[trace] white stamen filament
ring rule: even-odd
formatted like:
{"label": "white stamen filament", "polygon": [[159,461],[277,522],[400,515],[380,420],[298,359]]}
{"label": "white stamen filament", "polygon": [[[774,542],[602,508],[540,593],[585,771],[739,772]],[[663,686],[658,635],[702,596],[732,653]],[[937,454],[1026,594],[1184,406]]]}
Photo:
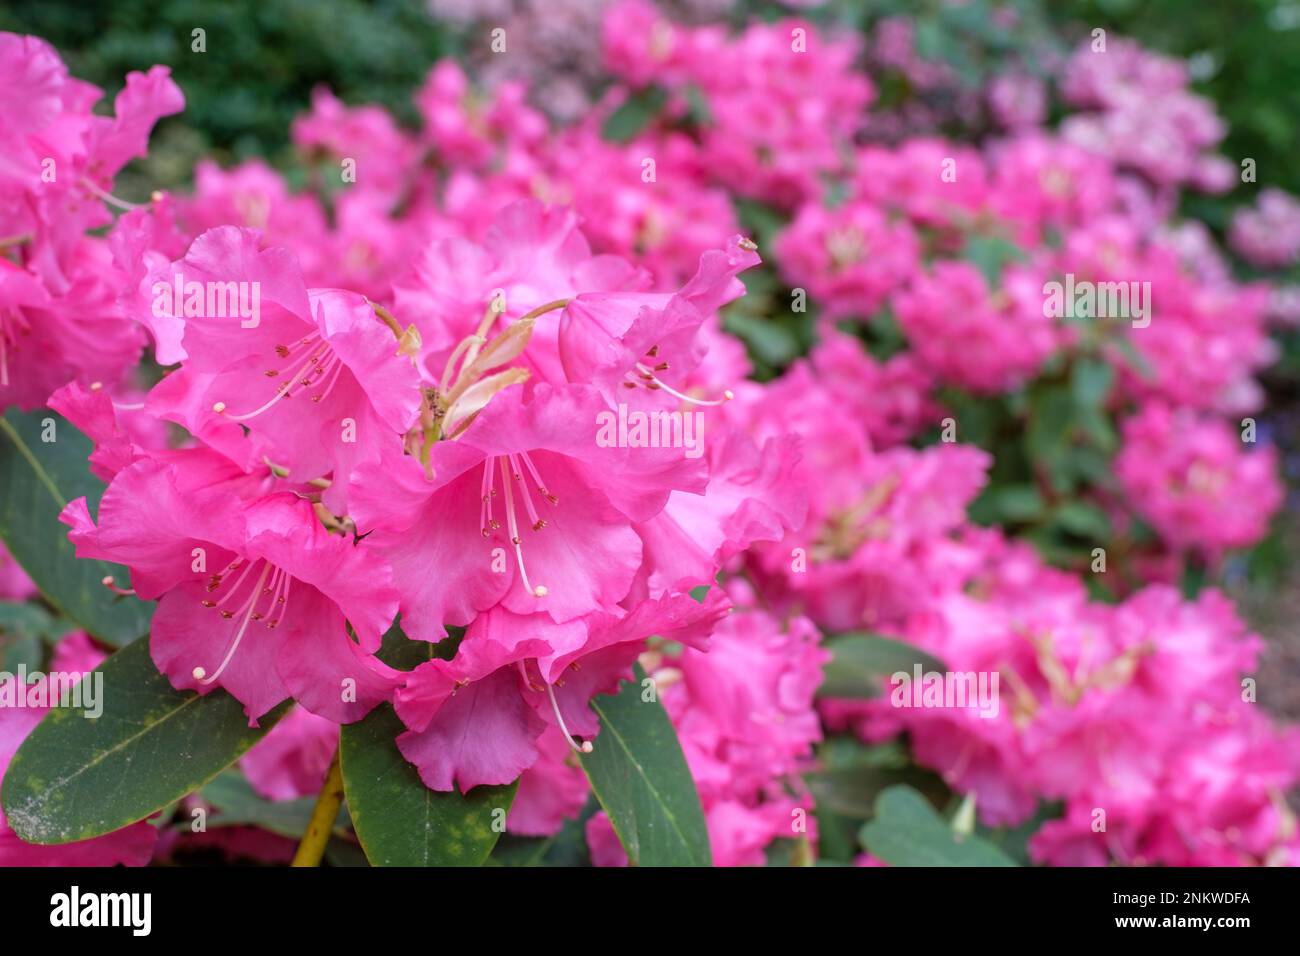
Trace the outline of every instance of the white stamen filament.
{"label": "white stamen filament", "polygon": [[282,578],[282,586],[273,597],[272,611],[265,625],[268,629],[274,629],[282,622],[287,611],[290,588],[293,578],[285,572]]}
{"label": "white stamen filament", "polygon": [[545,486],[537,469],[528,452],[521,452],[519,456],[537,486],[539,493],[554,504],[558,504],[558,498],[550,493]]}
{"label": "white stamen filament", "polygon": [[320,403],[330,395],[341,376],[344,366],[341,360],[336,360],[330,380],[323,390],[312,397],[312,403]]}
{"label": "white stamen filament", "polygon": [[108,590],[117,595],[122,596],[132,596],[136,594],[135,588],[125,589],[118,587],[110,574],[102,579],[102,583]]}
{"label": "white stamen filament", "polygon": [[[240,422],[254,418],[268,411],[283,399],[300,395],[324,382],[324,386],[312,398],[312,403],[320,403],[332,393],[340,378],[345,366],[336,353],[323,341],[318,333],[312,332],[288,347],[276,346],[276,354],[282,360],[289,360],[290,365],[295,364],[305,350],[307,357],[292,373],[285,376],[272,397],[261,406],[249,412],[227,416],[230,420]],[[216,414],[226,414],[227,403],[218,400],[211,408]],[[267,370],[266,377],[279,378],[285,371],[284,367]]]}
{"label": "white stamen filament", "polygon": [[129,211],[141,208],[141,204],[134,203],[123,200],[102,189],[87,177],[83,176],[80,181],[88,190],[102,200],[125,211]]}
{"label": "white stamen filament", "polygon": [[547,587],[540,585],[534,587],[528,577],[522,552],[521,539],[519,533],[514,502],[510,484],[510,476],[507,470],[508,466],[506,457],[502,455],[499,459],[501,469],[506,510],[508,531],[516,556],[518,566],[523,584],[528,591],[537,597],[544,597],[548,592]]}
{"label": "white stamen filament", "polygon": [[481,529],[484,536],[488,537],[494,529],[500,526],[493,516],[493,498],[495,497],[493,459],[485,459],[484,468],[484,476],[481,485],[482,493],[481,518]]}
{"label": "white stamen filament", "polygon": [[196,667],[193,672],[195,678],[202,684],[208,685],[218,680],[232,659],[239,647],[253,615],[261,589],[271,567],[270,563],[265,563],[257,582],[244,607],[240,609],[244,616],[237,632],[224,658],[214,674],[208,676],[202,667]]}
{"label": "white stamen filament", "polygon": [[551,684],[547,682],[546,689],[560,728],[571,748],[576,752],[582,754],[589,754],[594,750],[591,741],[585,741],[580,744],[576,743],[576,738],[570,733],[563,718]]}
{"label": "white stamen filament", "polygon": [[[242,572],[232,585],[229,591],[217,602],[213,606],[218,609],[229,600],[239,589],[243,581],[250,572],[255,562],[249,562],[244,565]],[[237,564],[233,563],[227,568],[227,572],[236,568]]]}
{"label": "white stamen filament", "polygon": [[735,396],[730,390],[725,390],[723,398],[711,400],[694,398],[678,391],[656,377],[652,371],[642,363],[638,362],[635,368],[641,373],[641,377],[660,389],[684,402],[704,406],[715,406],[723,404]]}
{"label": "white stamen filament", "polygon": [[508,456],[513,477],[518,482],[522,498],[532,527],[535,531],[539,531],[545,526],[545,522],[540,519],[538,515],[520,470],[519,463],[515,455],[512,454]]}

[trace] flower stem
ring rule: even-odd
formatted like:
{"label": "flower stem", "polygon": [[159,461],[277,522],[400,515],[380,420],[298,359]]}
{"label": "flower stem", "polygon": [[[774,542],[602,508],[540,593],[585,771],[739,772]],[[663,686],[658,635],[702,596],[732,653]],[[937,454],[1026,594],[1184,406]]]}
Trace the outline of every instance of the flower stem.
{"label": "flower stem", "polygon": [[314,867],[319,866],[344,797],[339,751],[337,747],[316,802],[309,825],[301,840],[291,863],[291,867]]}

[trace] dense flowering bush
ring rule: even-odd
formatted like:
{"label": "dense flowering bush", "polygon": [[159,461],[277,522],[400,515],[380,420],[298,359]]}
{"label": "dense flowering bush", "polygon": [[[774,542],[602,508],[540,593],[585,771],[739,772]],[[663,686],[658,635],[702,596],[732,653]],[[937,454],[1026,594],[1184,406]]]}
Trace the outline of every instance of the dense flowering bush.
{"label": "dense flowering bush", "polygon": [[[324,837],[304,840],[297,857],[319,862],[344,786],[352,819],[330,846],[386,863],[401,816],[376,810],[377,759],[399,768],[404,793],[429,791],[474,834],[451,849],[436,824],[423,836],[441,862],[582,859],[595,863],[909,862],[871,844],[893,784],[974,807],[966,826],[1023,863],[1229,865],[1300,863],[1300,838],[1284,795],[1300,781],[1300,737],[1259,710],[1253,677],[1262,645],[1213,586],[1234,553],[1260,543],[1284,500],[1277,455],[1256,432],[1277,290],[1265,280],[1239,281],[1209,230],[1177,213],[1185,190],[1223,191],[1237,167],[1214,151],[1225,126],[1179,64],[1119,38],[1087,41],[1038,77],[1017,67],[989,81],[987,134],[946,139],[937,118],[879,102],[878,67],[935,94],[953,80],[898,19],[868,34],[795,16],[731,27],[674,18],[644,0],[619,0],[588,25],[585,70],[477,83],[452,59],[434,63],[414,99],[418,129],[320,88],[291,130],[308,190],[261,161],[196,167],[191,189],[133,204],[113,195],[114,176],[184,99],[165,66],[129,76],[110,117],[42,39],[0,33],[0,404],[6,416],[4,490],[16,502],[22,465],[80,438],[72,494],[34,551],[15,513],[0,520],[0,596],[29,615],[1,628],[40,636],[32,663],[81,674],[109,652],[104,709],[111,716],[130,666],[162,701],[201,698],[230,741],[224,752],[155,765],[157,802],[57,822],[35,772],[4,788],[0,862],[145,864],[201,851],[284,863],[293,844],[256,809],[320,796]],[[1259,266],[1283,267],[1300,255],[1295,198],[1267,189],[1230,223],[1230,248]],[[84,760],[69,721],[41,724],[44,708],[0,711],[0,767]],[[66,597],[67,576],[90,561],[108,575],[99,598]],[[136,644],[96,615],[144,606],[150,632]],[[659,812],[679,826],[668,845],[647,839]],[[609,782],[640,774],[651,808]],[[44,560],[65,533],[78,559]]]}

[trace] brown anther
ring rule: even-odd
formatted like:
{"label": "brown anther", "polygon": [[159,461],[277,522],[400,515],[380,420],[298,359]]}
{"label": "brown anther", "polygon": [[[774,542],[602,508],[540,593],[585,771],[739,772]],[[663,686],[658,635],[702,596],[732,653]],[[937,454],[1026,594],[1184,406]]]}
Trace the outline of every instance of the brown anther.
{"label": "brown anther", "polygon": [[656,344],[645,353],[651,357],[656,357],[660,347]]}
{"label": "brown anther", "polygon": [[513,536],[511,540],[513,544],[518,545],[521,543],[521,539],[517,536]]}
{"label": "brown anther", "polygon": [[291,349],[283,345],[275,345],[274,350],[280,358],[287,357]]}
{"label": "brown anther", "polygon": [[226,610],[222,610],[218,613],[225,619],[231,619],[234,615],[232,611]]}
{"label": "brown anther", "polygon": [[626,381],[622,383],[625,388],[635,389],[637,387],[635,383]]}
{"label": "brown anther", "polygon": [[657,383],[650,383],[645,386],[649,389],[654,390],[659,390],[661,386]]}
{"label": "brown anther", "polygon": [[211,608],[216,606],[214,602],[207,600],[202,600],[201,603],[202,607]]}
{"label": "brown anther", "polygon": [[279,370],[271,369],[264,372],[265,377],[275,377],[279,375]]}
{"label": "brown anther", "polygon": [[539,531],[546,527],[547,523],[544,519],[540,519],[532,526],[534,531]]}
{"label": "brown anther", "polygon": [[654,370],[659,371],[669,370],[669,363],[665,362],[654,365]]}

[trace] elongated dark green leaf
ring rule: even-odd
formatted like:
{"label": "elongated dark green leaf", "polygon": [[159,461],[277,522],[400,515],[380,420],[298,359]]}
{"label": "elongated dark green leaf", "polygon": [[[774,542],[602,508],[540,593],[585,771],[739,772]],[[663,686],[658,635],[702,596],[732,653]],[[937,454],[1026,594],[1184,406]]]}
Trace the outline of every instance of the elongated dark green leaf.
{"label": "elongated dark green leaf", "polygon": [[667,93],[661,88],[652,86],[634,93],[607,118],[602,129],[602,135],[605,140],[613,142],[626,142],[632,139],[646,127],[663,106],[667,99]]}
{"label": "elongated dark green leaf", "polygon": [[937,659],[906,643],[877,635],[863,634],[845,634],[830,639],[824,645],[833,655],[825,667],[825,677],[816,695],[826,698],[874,698],[882,695],[890,675],[900,671],[912,674],[914,665],[919,663],[924,671],[941,671],[945,668]]}
{"label": "elongated dark green leaf", "polygon": [[996,867],[1017,866],[1015,862],[993,844],[973,833],[959,840],[948,825],[921,794],[909,786],[888,787],[877,799],[874,819],[863,825],[861,832],[862,843],[875,857],[893,866],[968,867]]}
{"label": "elongated dark green leaf", "polygon": [[480,866],[487,860],[497,841],[518,784],[476,787],[469,793],[430,791],[397,748],[394,738],[406,729],[389,704],[383,704],[361,721],[342,727],[340,748],[345,793],[355,830],[370,863],[375,866]]}
{"label": "elongated dark green leaf", "polygon": [[633,669],[637,680],[624,683],[617,694],[597,696],[590,704],[600,719],[601,730],[592,753],[582,756],[583,765],[600,805],[604,808],[633,866],[710,866],[711,852],[700,800],[671,721],[658,699],[643,700],[644,673],[638,665]]}
{"label": "elongated dark green leaf", "polygon": [[0,421],[0,538],[50,603],[93,635],[113,645],[122,645],[146,633],[154,604],[112,594],[101,582],[110,574],[124,587],[128,575],[122,567],[98,561],[76,559],[64,525],[56,519],[66,503],[84,495],[94,515],[104,486],[88,471],[87,459],[92,449],[91,442],[62,417],[47,409],[24,414],[12,409]]}
{"label": "elongated dark green leaf", "polygon": [[240,703],[222,689],[205,696],[174,690],[150,659],[147,640],[137,640],[108,658],[94,673],[102,675],[102,715],[88,719],[81,709],[53,708],[19,748],[4,777],[2,801],[9,824],[27,842],[50,844],[71,842],[104,834],[146,817],[199,788],[233,762],[272,727],[289,707],[287,701],[259,720],[259,728],[250,728]]}

